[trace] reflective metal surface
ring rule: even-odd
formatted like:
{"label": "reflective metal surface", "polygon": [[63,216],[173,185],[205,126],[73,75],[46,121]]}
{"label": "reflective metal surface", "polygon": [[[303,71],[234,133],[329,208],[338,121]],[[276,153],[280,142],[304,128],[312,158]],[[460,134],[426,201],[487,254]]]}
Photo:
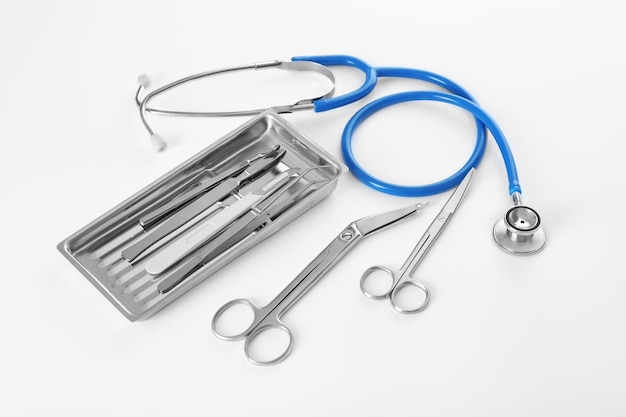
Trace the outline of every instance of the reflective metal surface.
{"label": "reflective metal surface", "polygon": [[527,206],[517,205],[508,210],[504,217],[495,224],[493,231],[493,235],[496,242],[502,249],[511,254],[520,255],[528,255],[533,254],[539,251],[544,247],[546,240],[545,233],[541,226],[541,219],[537,211]]}
{"label": "reflective metal surface", "polygon": [[[311,262],[307,265],[297,277],[266,306],[259,308],[250,301],[245,299],[238,299],[228,302],[217,311],[212,321],[212,330],[217,337],[223,340],[232,341],[245,339],[244,350],[247,358],[253,363],[259,365],[270,365],[278,363],[285,359],[291,351],[293,344],[293,336],[288,327],[281,322],[280,317],[307,292],[319,279],[354,247],[362,238],[391,226],[415,214],[424,205],[418,204],[409,207],[361,219],[351,223],[339,233],[335,239]],[[259,358],[252,353],[251,346],[259,336],[271,330],[279,330],[285,333],[289,340],[283,351],[270,358]],[[220,331],[220,323],[225,313],[239,306],[247,306],[253,313],[253,319],[249,326],[240,333],[228,334]]]}
{"label": "reflective metal surface", "polygon": [[[58,244],[59,251],[131,321],[146,319],[266,238],[275,233],[325,198],[335,189],[339,176],[345,172],[343,164],[303,135],[274,111],[266,111],[252,119],[124,201]],[[160,291],[158,287],[198,254],[204,254],[203,249],[212,242],[213,238],[179,260],[176,264],[159,274],[151,275],[146,270],[147,263],[156,258],[169,244],[173,244],[187,230],[193,230],[201,219],[213,216],[220,210],[234,204],[245,196],[289,170],[296,169],[301,173],[311,170],[284,194],[280,212],[269,211],[272,221],[246,234],[238,233],[214,247],[211,256],[173,285],[168,285],[168,291]],[[277,146],[285,154],[281,159],[265,167],[262,175],[249,182],[235,180],[216,195],[206,197],[226,182],[241,174],[239,168],[242,163]],[[174,228],[154,239],[149,237],[180,212],[185,219]],[[135,259],[125,251],[144,239],[153,239],[153,243]],[[187,200],[195,183],[209,184],[212,178],[218,178],[222,182]],[[156,213],[160,215],[158,221],[146,228],[142,227],[141,219],[151,218]],[[248,167],[246,175],[253,174],[255,168]],[[206,204],[193,204],[204,197]],[[207,179],[198,180],[199,175],[208,175]],[[168,207],[164,212],[159,212],[160,207]],[[222,174],[233,172],[234,177]],[[129,262],[123,253],[134,260]],[[250,166],[266,158],[257,159]],[[191,215],[187,207],[193,207]]]}

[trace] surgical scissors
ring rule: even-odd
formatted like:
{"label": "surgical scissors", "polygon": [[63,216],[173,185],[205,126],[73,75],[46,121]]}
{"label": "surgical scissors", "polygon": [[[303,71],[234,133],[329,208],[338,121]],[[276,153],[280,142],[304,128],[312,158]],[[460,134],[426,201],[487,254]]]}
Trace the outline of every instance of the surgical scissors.
{"label": "surgical scissors", "polygon": [[[291,351],[293,344],[293,335],[289,329],[279,318],[293,305],[329,270],[363,238],[397,223],[413,215],[423,207],[424,203],[419,203],[408,207],[381,214],[371,216],[352,222],[311,262],[305,267],[299,275],[266,306],[259,308],[247,299],[236,299],[227,303],[217,310],[212,321],[212,331],[220,339],[230,341],[245,339],[244,350],[246,357],[253,363],[259,365],[269,365],[278,363],[285,359]],[[253,343],[261,335],[271,330],[278,330],[284,332],[289,340],[287,345],[282,352],[270,359],[265,359],[252,352],[251,347]],[[228,335],[223,329],[223,324],[219,324],[225,313],[238,306],[246,306],[253,312],[253,319],[246,329],[240,332]]]}
{"label": "surgical scissors", "polygon": [[[392,305],[396,311],[405,314],[411,314],[421,312],[427,307],[430,300],[430,293],[426,286],[412,279],[411,276],[437,238],[448,223],[456,209],[461,202],[468,188],[475,170],[473,167],[452,194],[442,209],[435,218],[400,269],[395,270],[379,265],[368,268],[363,274],[360,281],[361,290],[365,296],[371,299],[378,300],[389,298]],[[382,272],[391,278],[391,285],[383,292],[377,292],[372,289],[374,282],[379,280],[377,272]],[[422,293],[424,298],[416,297],[412,294],[409,298],[407,289],[416,288]],[[401,293],[405,293],[401,302],[399,299]]]}

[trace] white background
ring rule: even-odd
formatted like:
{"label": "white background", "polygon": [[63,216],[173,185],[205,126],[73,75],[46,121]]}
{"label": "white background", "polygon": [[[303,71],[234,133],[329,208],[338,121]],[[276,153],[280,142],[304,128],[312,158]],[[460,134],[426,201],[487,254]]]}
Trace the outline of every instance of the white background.
{"label": "white background", "polygon": [[[626,18],[617,2],[530,1],[513,3],[492,0],[425,2],[288,1],[60,2],[2,0],[0,7],[0,96],[2,215],[0,303],[0,414],[7,416],[246,416],[250,415],[437,416],[623,416],[626,412],[626,277],[623,271],[624,148]],[[491,239],[491,227],[510,205],[503,164],[492,139],[465,201],[414,277],[430,287],[433,298],[427,311],[413,317],[396,314],[387,302],[366,301],[358,289],[359,274],[374,262],[399,267],[450,193],[429,196],[430,206],[416,218],[364,241],[323,278],[284,318],[296,335],[292,356],[275,367],[257,367],[245,361],[242,342],[225,343],[212,336],[209,323],[216,309],[231,298],[248,297],[261,306],[268,302],[351,220],[425,200],[377,194],[346,173],[327,200],[148,320],[131,324],[56,250],[57,243],[248,119],[193,120],[150,118],[171,146],[160,155],[151,149],[133,100],[136,76],[146,71],[158,85],[191,73],[238,64],[316,54],[351,54],[377,66],[415,67],[440,73],[464,85],[499,123],[516,155],[525,202],[539,210],[549,240],[543,252],[531,257],[513,257],[498,249]],[[414,185],[446,177],[464,162],[473,147],[474,127],[464,113],[434,105],[412,103],[379,113],[359,129],[356,150],[364,165],[386,179]],[[298,113],[284,118],[339,159],[341,131],[350,116],[370,99],[392,92],[423,88],[423,84],[382,80],[376,92],[364,101],[326,114]],[[338,91],[347,91],[360,82],[358,73],[338,69]],[[226,94],[209,90],[192,100],[196,107],[227,100]]]}

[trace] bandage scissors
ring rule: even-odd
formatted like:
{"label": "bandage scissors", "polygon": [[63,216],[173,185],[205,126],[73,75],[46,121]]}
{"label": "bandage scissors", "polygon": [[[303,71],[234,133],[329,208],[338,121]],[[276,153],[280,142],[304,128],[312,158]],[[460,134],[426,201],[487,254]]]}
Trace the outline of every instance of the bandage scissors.
{"label": "bandage scissors", "polygon": [[[411,314],[421,312],[427,307],[430,300],[430,293],[426,286],[414,280],[411,276],[426,254],[450,220],[456,209],[461,202],[468,188],[475,170],[473,167],[452,194],[442,209],[435,218],[425,233],[419,241],[401,268],[397,270],[378,265],[368,268],[363,274],[360,281],[361,290],[365,296],[371,299],[378,300],[389,298],[392,305],[396,311],[405,314]],[[391,284],[384,292],[377,292],[372,289],[374,281],[378,281],[379,271],[391,278]],[[416,296],[408,291],[409,288],[418,289],[418,295],[422,292],[423,298]],[[404,293],[403,300],[399,300],[401,293]]]}
{"label": "bandage scissors", "polygon": [[[244,350],[246,357],[253,363],[259,365],[269,365],[278,363],[285,359],[291,351],[293,344],[293,335],[289,329],[279,318],[294,304],[329,270],[363,238],[397,223],[413,215],[424,206],[424,202],[415,205],[385,213],[367,217],[350,223],[313,261],[309,263],[299,275],[266,306],[259,308],[247,299],[236,299],[229,302],[216,311],[212,321],[212,330],[217,337],[223,340],[232,341],[245,339]],[[285,349],[279,354],[268,360],[260,357],[252,352],[251,347],[254,341],[262,334],[273,329],[284,332],[288,336],[289,341]],[[253,312],[253,320],[246,329],[238,333],[230,334],[221,329],[223,314],[238,306],[246,306]]]}

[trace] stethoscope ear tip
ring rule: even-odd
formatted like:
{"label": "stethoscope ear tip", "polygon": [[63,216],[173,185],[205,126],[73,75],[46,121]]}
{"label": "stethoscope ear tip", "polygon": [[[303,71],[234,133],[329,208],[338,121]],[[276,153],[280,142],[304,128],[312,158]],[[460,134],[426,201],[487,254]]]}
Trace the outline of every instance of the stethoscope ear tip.
{"label": "stethoscope ear tip", "polygon": [[500,247],[508,253],[518,255],[530,255],[538,252],[544,247],[546,239],[545,233],[541,227],[541,219],[537,211],[527,206],[519,205],[515,205],[507,211],[504,217],[496,222],[493,231],[493,235],[496,242]]}
{"label": "stethoscope ear tip", "polygon": [[150,84],[151,81],[148,75],[146,74],[142,74],[138,76],[137,81],[138,85],[143,86],[141,87],[147,88]]}
{"label": "stethoscope ear tip", "polygon": [[150,140],[152,145],[157,152],[161,152],[166,149],[167,145],[167,144],[162,137],[157,134],[153,134],[150,136]]}

